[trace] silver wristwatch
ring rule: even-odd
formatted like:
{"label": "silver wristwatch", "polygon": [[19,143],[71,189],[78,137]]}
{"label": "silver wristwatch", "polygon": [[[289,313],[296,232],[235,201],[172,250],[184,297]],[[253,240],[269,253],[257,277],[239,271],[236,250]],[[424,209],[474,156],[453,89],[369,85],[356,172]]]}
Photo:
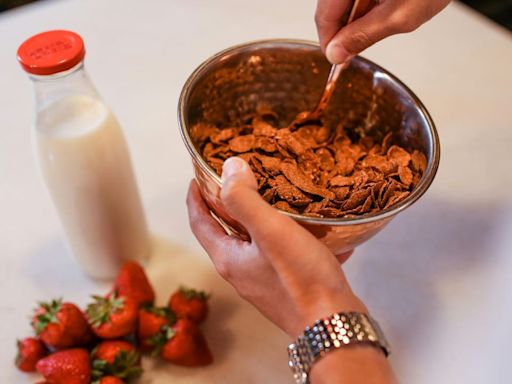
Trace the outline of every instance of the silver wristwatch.
{"label": "silver wristwatch", "polygon": [[379,326],[376,321],[366,314],[354,312],[341,312],[317,321],[311,326],[306,328],[303,334],[298,337],[297,341],[288,346],[289,364],[297,384],[309,384],[308,376],[313,363],[330,351],[350,345],[365,343],[380,348],[387,357],[390,353],[389,346]]}

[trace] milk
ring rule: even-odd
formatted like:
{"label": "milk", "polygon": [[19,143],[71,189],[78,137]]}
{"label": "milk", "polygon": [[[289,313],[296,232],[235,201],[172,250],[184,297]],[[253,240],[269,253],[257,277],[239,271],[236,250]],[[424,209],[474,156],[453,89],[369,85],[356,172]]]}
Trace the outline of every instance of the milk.
{"label": "milk", "polygon": [[46,106],[38,112],[35,125],[35,149],[42,174],[59,215],[71,249],[75,257],[90,276],[103,279],[114,277],[120,265],[125,259],[139,259],[147,257],[149,250],[149,241],[146,223],[134,176],[126,143],[118,123],[108,108],[99,99],[87,96],[66,96]]}

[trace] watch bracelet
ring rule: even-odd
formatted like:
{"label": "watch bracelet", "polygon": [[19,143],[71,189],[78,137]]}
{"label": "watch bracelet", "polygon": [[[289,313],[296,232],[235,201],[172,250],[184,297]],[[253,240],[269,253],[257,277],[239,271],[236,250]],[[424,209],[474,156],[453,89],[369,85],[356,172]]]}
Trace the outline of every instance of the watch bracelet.
{"label": "watch bracelet", "polygon": [[379,326],[375,320],[366,314],[355,312],[340,312],[328,317],[318,320],[311,326],[306,327],[302,335],[298,337],[297,341],[289,345],[288,349],[289,359],[289,364],[298,383],[309,383],[308,379],[308,375],[313,363],[330,351],[341,348],[345,346],[359,344],[368,344],[382,349],[385,355],[389,356],[389,350],[387,342]]}

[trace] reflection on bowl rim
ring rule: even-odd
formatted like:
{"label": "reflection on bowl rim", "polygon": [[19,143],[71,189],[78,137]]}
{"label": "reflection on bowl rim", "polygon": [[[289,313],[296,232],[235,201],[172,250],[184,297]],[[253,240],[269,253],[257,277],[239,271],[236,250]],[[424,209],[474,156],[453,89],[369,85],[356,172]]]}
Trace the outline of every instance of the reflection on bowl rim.
{"label": "reflection on bowl rim", "polygon": [[[429,145],[432,155],[432,159],[428,164],[420,182],[407,198],[387,209],[372,214],[345,218],[318,218],[295,214],[279,210],[283,214],[292,218],[297,221],[315,225],[349,226],[369,223],[392,217],[416,202],[427,190],[435,177],[440,162],[440,147],[439,138],[433,121],[426,108],[421,101],[402,81],[385,69],[369,60],[357,55],[353,60],[368,64],[374,69],[386,74],[392,81],[405,90],[412,99],[427,122],[429,129]],[[182,138],[191,156],[204,171],[221,187],[222,183],[220,176],[210,167],[196,149],[186,128],[185,113],[185,102],[189,97],[196,83],[212,63],[218,61],[226,55],[232,55],[247,49],[272,48],[280,45],[294,47],[304,46],[318,48],[318,44],[309,40],[287,39],[269,39],[249,42],[233,46],[217,53],[200,64],[189,77],[184,85],[180,95],[178,106],[178,123]]]}

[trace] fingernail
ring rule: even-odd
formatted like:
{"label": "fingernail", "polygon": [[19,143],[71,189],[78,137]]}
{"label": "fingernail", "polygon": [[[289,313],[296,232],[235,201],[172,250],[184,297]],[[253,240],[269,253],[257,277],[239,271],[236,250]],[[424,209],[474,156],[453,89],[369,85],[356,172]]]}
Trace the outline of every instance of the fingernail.
{"label": "fingernail", "polygon": [[329,61],[333,64],[340,64],[344,63],[350,59],[353,55],[348,52],[343,45],[334,42],[330,42],[327,46],[326,51],[326,56]]}
{"label": "fingernail", "polygon": [[228,178],[244,170],[246,166],[246,164],[241,158],[235,157],[231,157],[226,160],[223,165],[223,169],[221,179],[224,181]]}

